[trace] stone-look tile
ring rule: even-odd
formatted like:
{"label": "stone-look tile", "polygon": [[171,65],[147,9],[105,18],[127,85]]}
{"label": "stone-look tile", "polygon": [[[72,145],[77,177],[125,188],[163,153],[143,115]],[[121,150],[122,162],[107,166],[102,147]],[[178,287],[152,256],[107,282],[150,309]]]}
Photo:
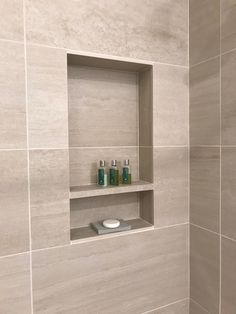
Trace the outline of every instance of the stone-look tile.
{"label": "stone-look tile", "polygon": [[219,236],[216,234],[191,225],[190,234],[190,297],[197,302],[201,306],[212,314],[219,314],[219,275],[220,259],[219,242],[220,244]]}
{"label": "stone-look tile", "polygon": [[184,301],[177,302],[173,304],[169,305],[166,306],[158,309],[156,309],[147,313],[145,312],[147,314],[189,314],[189,301],[187,300],[182,300]]}
{"label": "stone-look tile", "polygon": [[33,249],[37,249],[47,247],[66,244],[69,242],[69,180],[68,175],[69,171],[68,166],[68,150],[35,150],[30,152],[30,182],[31,204],[31,209],[32,245]]}
{"label": "stone-look tile", "polygon": [[138,114],[138,94],[137,73],[133,72],[117,71],[106,69],[76,66],[71,66],[68,70],[69,120],[69,137],[70,147],[95,147],[118,146],[137,146]]}
{"label": "stone-look tile", "polygon": [[139,172],[140,180],[143,180],[149,182],[153,182],[153,147],[139,147]]}
{"label": "stone-look tile", "polygon": [[236,48],[236,0],[222,0],[221,3],[221,46],[222,52],[225,52],[230,50]]}
{"label": "stone-look tile", "polygon": [[235,314],[236,306],[236,300],[235,296],[236,286],[236,274],[235,270],[236,250],[236,242],[225,238],[222,238],[222,290],[221,309],[221,313],[224,314]]}
{"label": "stone-look tile", "polygon": [[130,160],[132,179],[133,181],[138,180],[139,176],[138,171],[138,147],[127,148],[117,147],[111,148],[74,148],[70,149],[70,185],[73,186],[95,183],[97,182],[97,171],[99,163],[99,160],[104,159],[107,163],[108,174],[112,159],[117,159],[120,172],[123,164],[123,160],[128,159]]}
{"label": "stone-look tile", "polygon": [[189,314],[207,314],[211,313],[209,312],[203,308],[198,304],[196,303],[192,300],[190,300],[190,303]]}
{"label": "stone-look tile", "polygon": [[0,10],[2,18],[1,17],[0,28],[0,39],[23,41],[24,37],[23,36],[23,30],[24,26],[23,19],[23,0],[1,0],[0,3]]}
{"label": "stone-look tile", "polygon": [[191,65],[198,63],[214,56],[219,55],[220,51],[220,0],[190,0],[189,5],[189,18],[190,22],[189,31],[190,61]]}
{"label": "stone-look tile", "polygon": [[26,120],[25,89],[25,82],[24,59],[24,48],[23,44],[13,43],[2,41],[0,44],[0,96],[1,94],[0,103],[0,149],[18,149],[26,147]]}
{"label": "stone-look tile", "polygon": [[235,87],[236,81],[236,51],[231,52],[222,56],[222,88],[221,92],[222,96],[222,142],[223,145],[236,145],[236,108],[235,104],[236,100],[236,91]]}
{"label": "stone-look tile", "polygon": [[236,239],[236,213],[235,209],[236,197],[236,148],[223,148],[222,151],[222,199],[221,218],[222,234],[223,234],[231,238]]}
{"label": "stone-look tile", "polygon": [[30,148],[64,148],[68,146],[68,112],[67,89],[67,60],[65,51],[51,48],[40,47],[28,45],[27,50],[28,80],[29,119],[29,142]]}
{"label": "stone-look tile", "polygon": [[176,224],[186,222],[188,221],[188,148],[155,148],[154,153],[154,181],[156,188],[154,193],[155,215],[155,226],[162,226]]}
{"label": "stone-look tile", "polygon": [[190,68],[190,145],[215,145],[220,144],[220,66],[219,57],[205,62]]}
{"label": "stone-look tile", "polygon": [[85,226],[90,224],[91,222],[95,222],[101,220],[108,219],[114,217],[127,220],[132,219],[139,217],[139,202],[138,193],[128,193],[126,194],[110,195],[88,198],[77,199],[71,200],[70,209],[71,209],[70,214],[71,228],[77,228],[81,226]]}
{"label": "stone-look tile", "polygon": [[33,253],[33,288],[35,313],[44,313],[46,308],[48,313],[81,313],[86,314],[95,312],[104,314],[117,313],[124,313],[135,314],[145,312],[187,297],[188,293],[188,229],[185,225],[172,228],[148,231],[127,236],[117,237],[104,240],[80,244],[47,250],[38,251]]}
{"label": "stone-look tile", "polygon": [[154,106],[153,110],[154,128],[154,146],[161,145],[188,145],[189,103],[188,74],[188,68],[176,67],[165,65],[158,65],[154,67],[153,78]]}
{"label": "stone-look tile", "polygon": [[31,314],[30,289],[30,258],[28,253],[18,255],[0,258],[0,313],[5,314]]}
{"label": "stone-look tile", "polygon": [[126,0],[119,2],[115,2],[104,0],[98,2],[94,0],[90,1],[85,0],[75,1],[71,1],[69,6],[67,1],[63,0],[59,2],[55,0],[50,1],[44,0],[40,1],[34,0],[28,0],[26,8],[27,32],[27,38],[30,42],[69,48],[79,50],[94,52],[159,61],[176,64],[182,64],[187,65],[188,45],[188,0],[155,1],[141,0]]}
{"label": "stone-look tile", "polygon": [[190,219],[191,223],[198,225],[216,232],[219,232],[219,218],[220,196],[220,148],[212,147],[197,147],[191,148],[190,159]]}
{"label": "stone-look tile", "polygon": [[1,175],[0,192],[0,255],[7,255],[21,252],[29,250],[29,232],[28,201],[27,159],[27,155],[26,151],[0,151],[0,171]]}

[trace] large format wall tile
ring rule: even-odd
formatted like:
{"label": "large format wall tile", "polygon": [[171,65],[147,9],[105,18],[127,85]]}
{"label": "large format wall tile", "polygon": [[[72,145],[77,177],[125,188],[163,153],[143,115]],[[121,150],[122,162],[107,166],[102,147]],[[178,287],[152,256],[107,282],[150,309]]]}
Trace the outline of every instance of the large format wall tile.
{"label": "large format wall tile", "polygon": [[69,106],[69,137],[70,147],[87,147],[91,146],[95,147],[118,146],[136,146],[138,140],[137,136],[138,132],[138,86],[137,81],[138,77],[136,72],[115,71],[113,70],[88,67],[77,67],[73,66],[68,68],[68,75],[69,79],[68,84]]}
{"label": "large format wall tile", "polygon": [[190,234],[190,297],[207,310],[212,314],[219,314],[219,279],[220,255],[219,236],[216,234],[191,225]]}
{"label": "large format wall tile", "polygon": [[236,148],[223,148],[222,151],[222,210],[221,208],[222,214],[221,220],[222,228],[222,234],[230,237],[236,239],[236,213],[235,209],[236,199]]}
{"label": "large format wall tile", "polygon": [[92,1],[83,0],[71,1],[69,6],[67,1],[28,0],[27,3],[27,38],[30,42],[63,47],[79,50],[152,60],[177,64],[182,64],[187,65],[188,45],[188,0],[172,0],[168,1],[164,0],[155,1],[141,0],[127,0],[115,2],[106,0]]}
{"label": "large format wall tile", "polygon": [[13,256],[0,258],[0,313],[5,314],[31,314],[30,288],[30,269],[29,254],[25,253],[27,254],[22,254]]}
{"label": "large format wall tile", "polygon": [[30,152],[30,190],[31,194],[32,244],[33,249],[41,248],[65,244],[69,243],[69,201],[68,154],[68,150],[35,150]]}
{"label": "large format wall tile", "polygon": [[70,149],[70,185],[74,186],[95,183],[97,182],[97,171],[99,163],[99,160],[105,160],[107,163],[107,168],[109,168],[111,164],[111,159],[117,159],[118,163],[118,167],[121,168],[123,164],[123,160],[128,159],[130,160],[132,179],[133,181],[138,180],[139,176],[138,163],[138,147],[130,147],[125,148],[119,147],[114,147],[112,148],[75,148]]}
{"label": "large format wall tile", "polygon": [[216,58],[190,68],[190,145],[215,145],[220,144],[220,65],[219,58]]}
{"label": "large format wall tile", "polygon": [[191,148],[190,161],[190,219],[191,223],[196,224],[216,232],[219,232],[219,217],[220,195],[220,148],[212,147],[197,147]]}
{"label": "large format wall tile", "polygon": [[235,292],[236,290],[236,274],[235,270],[236,250],[236,242],[225,238],[222,238],[222,292],[221,309],[221,313],[224,314],[235,314],[236,304]]}
{"label": "large format wall tile", "polygon": [[201,307],[203,306],[201,306],[192,300],[190,300],[190,303],[189,314],[209,314],[209,312],[203,308]]}
{"label": "large format wall tile", "polygon": [[198,63],[214,56],[219,55],[220,51],[220,0],[190,0],[189,14],[190,24],[189,34],[190,56],[190,64],[192,65]]}
{"label": "large format wall tile", "polygon": [[24,56],[24,47],[22,44],[0,41],[0,96],[1,94],[0,103],[0,148],[14,149],[25,148],[26,146],[26,130],[25,85]]}
{"label": "large format wall tile", "polygon": [[235,104],[236,100],[236,87],[235,89],[236,81],[236,51],[222,55],[222,92],[221,90],[222,96],[222,144],[227,145],[236,145],[236,108]]}
{"label": "large format wall tile", "polygon": [[221,46],[222,52],[225,52],[230,50],[236,48],[236,0],[222,0],[221,3],[221,25],[222,23],[221,30]]}
{"label": "large format wall tile", "polygon": [[23,0],[1,0],[0,3],[1,20],[0,23],[0,39],[23,41],[24,37],[23,36]]}
{"label": "large format wall tile", "polygon": [[27,183],[28,185],[27,172],[27,155],[26,151],[0,151],[0,171],[1,175],[0,192],[0,255],[7,255],[21,252],[29,250],[29,234],[28,201],[28,190]]}
{"label": "large format wall tile", "polygon": [[112,312],[135,314],[144,312],[187,297],[188,293],[188,226],[178,226],[178,227],[152,231],[81,244],[33,252],[33,288],[35,313],[81,313],[85,314],[92,313],[107,314]]}
{"label": "large format wall tile", "polygon": [[66,52],[62,50],[27,45],[28,83],[29,117],[29,142],[30,148],[64,148],[68,146],[68,112],[67,89],[67,63]]}
{"label": "large format wall tile", "polygon": [[151,311],[147,313],[145,312],[147,314],[189,314],[189,302],[187,299],[182,301],[174,303],[175,304],[168,305],[164,307]]}
{"label": "large format wall tile", "polygon": [[155,197],[154,199],[155,207],[155,225],[160,226],[176,224],[186,222],[188,221],[188,148],[178,147],[180,148],[155,148],[154,153],[154,180],[156,188],[154,193]]}
{"label": "large format wall tile", "polygon": [[153,79],[154,85],[154,107],[153,111],[154,129],[154,146],[161,145],[188,145],[188,128],[189,120],[188,122],[189,111],[188,82],[188,68],[176,67],[165,65],[158,65],[154,67]]}

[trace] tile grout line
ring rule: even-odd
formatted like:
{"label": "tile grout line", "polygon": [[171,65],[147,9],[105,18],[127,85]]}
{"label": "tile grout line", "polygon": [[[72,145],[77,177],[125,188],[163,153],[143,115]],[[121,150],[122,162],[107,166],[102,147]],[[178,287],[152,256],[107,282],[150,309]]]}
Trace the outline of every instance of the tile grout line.
{"label": "tile grout line", "polygon": [[30,171],[29,140],[29,113],[28,109],[29,105],[28,100],[28,76],[27,57],[26,36],[26,9],[25,0],[23,0],[23,8],[24,38],[24,45],[25,77],[25,94],[26,116],[26,126],[27,148],[27,165],[28,187],[28,208],[29,230],[29,251],[30,273],[30,298],[31,314],[35,313],[34,312],[33,303],[33,289],[32,268],[32,238],[31,217],[31,204],[30,183]]}
{"label": "tile grout line", "polygon": [[190,0],[188,0],[188,295],[190,299],[190,282],[191,284],[190,277],[191,273],[190,271],[191,267],[190,260],[190,196],[191,198],[190,189]]}
{"label": "tile grout line", "polygon": [[185,299],[181,299],[170,303],[163,306],[158,307],[148,311],[143,312],[140,314],[149,314],[149,313],[151,314],[153,311],[163,309],[169,306],[177,304],[182,302],[187,301],[190,299],[188,298],[183,298]]}
{"label": "tile grout line", "polygon": [[218,236],[220,236],[220,233],[214,231],[206,228],[194,223],[190,223],[190,225],[191,225],[198,228],[203,230],[206,231],[207,231],[214,234]]}
{"label": "tile grout line", "polygon": [[195,299],[190,298],[190,302],[191,301],[201,308],[201,309],[210,314],[211,314],[208,310],[204,308],[201,304],[194,300]]}

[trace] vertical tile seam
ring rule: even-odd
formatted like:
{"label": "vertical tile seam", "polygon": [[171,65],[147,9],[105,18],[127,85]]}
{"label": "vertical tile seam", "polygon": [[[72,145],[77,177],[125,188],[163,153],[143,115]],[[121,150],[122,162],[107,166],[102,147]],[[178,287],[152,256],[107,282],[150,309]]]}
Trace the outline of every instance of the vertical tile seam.
{"label": "vertical tile seam", "polygon": [[30,160],[29,151],[30,153],[29,146],[29,125],[28,104],[28,75],[27,69],[28,71],[27,62],[27,51],[26,42],[27,44],[26,37],[26,7],[25,0],[23,0],[22,5],[23,3],[23,20],[24,26],[23,24],[24,32],[24,48],[25,78],[25,89],[26,121],[26,127],[27,149],[27,166],[28,188],[28,208],[29,230],[29,248],[30,280],[30,300],[31,314],[35,313],[34,312],[33,307],[33,293],[32,272],[32,238],[31,217],[31,204],[30,183]]}
{"label": "vertical tile seam", "polygon": [[[191,268],[190,259],[190,211],[190,196],[191,198],[190,189],[190,0],[188,0],[188,223],[189,221],[188,230],[188,294],[190,299],[190,285],[191,281],[190,274],[190,266]],[[189,305],[189,312],[190,310],[190,303]]]}

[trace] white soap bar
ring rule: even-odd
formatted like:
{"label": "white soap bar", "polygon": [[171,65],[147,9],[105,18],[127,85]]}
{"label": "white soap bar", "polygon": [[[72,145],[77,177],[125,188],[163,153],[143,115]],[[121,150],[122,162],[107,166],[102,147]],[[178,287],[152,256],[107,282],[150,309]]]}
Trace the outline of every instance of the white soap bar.
{"label": "white soap bar", "polygon": [[116,219],[108,219],[103,221],[103,225],[105,228],[109,228],[111,229],[116,228],[120,226],[120,221]]}

